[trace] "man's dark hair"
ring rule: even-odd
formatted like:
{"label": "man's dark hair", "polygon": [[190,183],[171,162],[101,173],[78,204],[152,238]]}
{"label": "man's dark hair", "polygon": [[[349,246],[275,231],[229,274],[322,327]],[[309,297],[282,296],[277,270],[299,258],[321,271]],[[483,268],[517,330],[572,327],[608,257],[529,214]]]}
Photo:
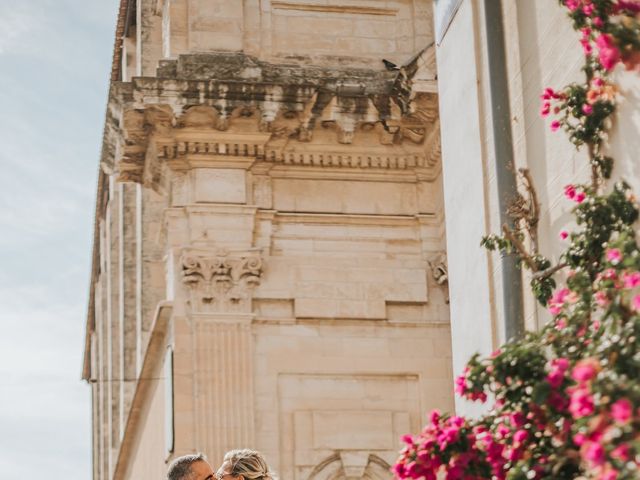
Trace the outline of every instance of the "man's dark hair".
{"label": "man's dark hair", "polygon": [[170,465],[167,474],[167,480],[189,480],[192,472],[191,467],[194,463],[201,461],[206,461],[206,457],[201,453],[196,454],[191,454],[182,456],[175,459]]}

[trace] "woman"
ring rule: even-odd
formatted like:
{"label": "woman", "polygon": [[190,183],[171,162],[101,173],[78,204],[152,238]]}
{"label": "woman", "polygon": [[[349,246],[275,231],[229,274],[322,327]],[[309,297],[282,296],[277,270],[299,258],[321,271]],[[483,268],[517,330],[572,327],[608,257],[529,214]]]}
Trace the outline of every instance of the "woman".
{"label": "woman", "polygon": [[241,477],[241,480],[277,480],[276,476],[270,469],[264,457],[260,452],[248,449],[242,449],[240,450],[232,450],[226,453],[222,464],[216,474],[216,480],[229,480]]}

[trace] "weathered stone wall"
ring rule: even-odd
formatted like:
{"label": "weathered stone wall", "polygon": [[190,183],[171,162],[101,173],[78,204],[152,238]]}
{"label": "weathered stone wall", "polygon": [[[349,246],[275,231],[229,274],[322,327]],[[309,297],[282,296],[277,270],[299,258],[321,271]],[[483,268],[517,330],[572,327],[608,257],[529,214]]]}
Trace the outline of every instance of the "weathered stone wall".
{"label": "weathered stone wall", "polygon": [[[451,354],[436,79],[431,34],[431,8],[428,0],[350,1],[258,1],[138,0],[125,31],[122,82],[112,84],[102,160],[104,187],[99,190],[97,257],[100,265],[93,280],[89,379],[94,381],[94,475],[95,479],[158,478],[172,457],[201,450],[217,465],[227,449],[247,447],[262,449],[283,478],[387,478],[402,434],[419,428],[429,408],[451,409]],[[165,415],[174,416],[174,447],[166,451]],[[164,347],[173,348],[173,372],[161,368]],[[173,380],[173,410],[162,385]],[[382,57],[399,64],[398,69],[386,70]]]}
{"label": "weathered stone wall", "polygon": [[265,0],[165,0],[162,12],[164,56],[174,58],[181,54],[223,51],[242,51],[268,61],[313,59],[316,63],[334,64],[338,62],[366,65],[382,68],[379,60],[386,58],[396,63],[403,63],[428,45],[432,38],[432,18],[430,2],[422,0],[363,0],[356,2],[325,0]]}

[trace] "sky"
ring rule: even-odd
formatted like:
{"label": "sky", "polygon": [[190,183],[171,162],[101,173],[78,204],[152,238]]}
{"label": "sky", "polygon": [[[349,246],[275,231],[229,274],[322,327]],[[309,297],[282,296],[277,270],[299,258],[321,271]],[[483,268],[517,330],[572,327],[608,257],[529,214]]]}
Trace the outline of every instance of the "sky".
{"label": "sky", "polygon": [[117,0],[0,0],[0,433],[0,477],[7,480],[35,476],[55,480],[89,479],[91,475],[90,389],[81,379],[82,354],[89,283],[93,217],[97,173],[117,10]]}

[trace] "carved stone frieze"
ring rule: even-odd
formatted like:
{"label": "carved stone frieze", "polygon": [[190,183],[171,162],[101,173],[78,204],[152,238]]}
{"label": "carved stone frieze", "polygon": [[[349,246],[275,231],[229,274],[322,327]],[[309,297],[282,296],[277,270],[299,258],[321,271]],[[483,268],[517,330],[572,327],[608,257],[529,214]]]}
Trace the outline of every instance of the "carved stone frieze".
{"label": "carved stone frieze", "polygon": [[[416,92],[404,97],[395,91],[393,79],[374,71],[324,72],[307,71],[295,73],[302,78],[281,76],[264,65],[259,65],[265,72],[260,79],[217,78],[213,80],[157,78],[135,78],[131,84],[132,91],[119,101],[122,106],[118,128],[124,145],[116,159],[115,169],[123,180],[141,181],[155,188],[160,182],[162,169],[153,163],[156,159],[178,169],[190,168],[185,157],[204,156],[250,157],[258,161],[341,167],[398,169],[435,167],[440,156],[437,95],[429,92]],[[150,148],[155,158],[149,158]]]}
{"label": "carved stone frieze", "polygon": [[189,303],[192,310],[196,313],[248,313],[252,310],[250,302],[252,290],[259,285],[263,270],[263,263],[261,255],[257,252],[232,252],[224,250],[209,253],[198,251],[185,250],[180,260],[182,272],[182,282],[189,290]]}

